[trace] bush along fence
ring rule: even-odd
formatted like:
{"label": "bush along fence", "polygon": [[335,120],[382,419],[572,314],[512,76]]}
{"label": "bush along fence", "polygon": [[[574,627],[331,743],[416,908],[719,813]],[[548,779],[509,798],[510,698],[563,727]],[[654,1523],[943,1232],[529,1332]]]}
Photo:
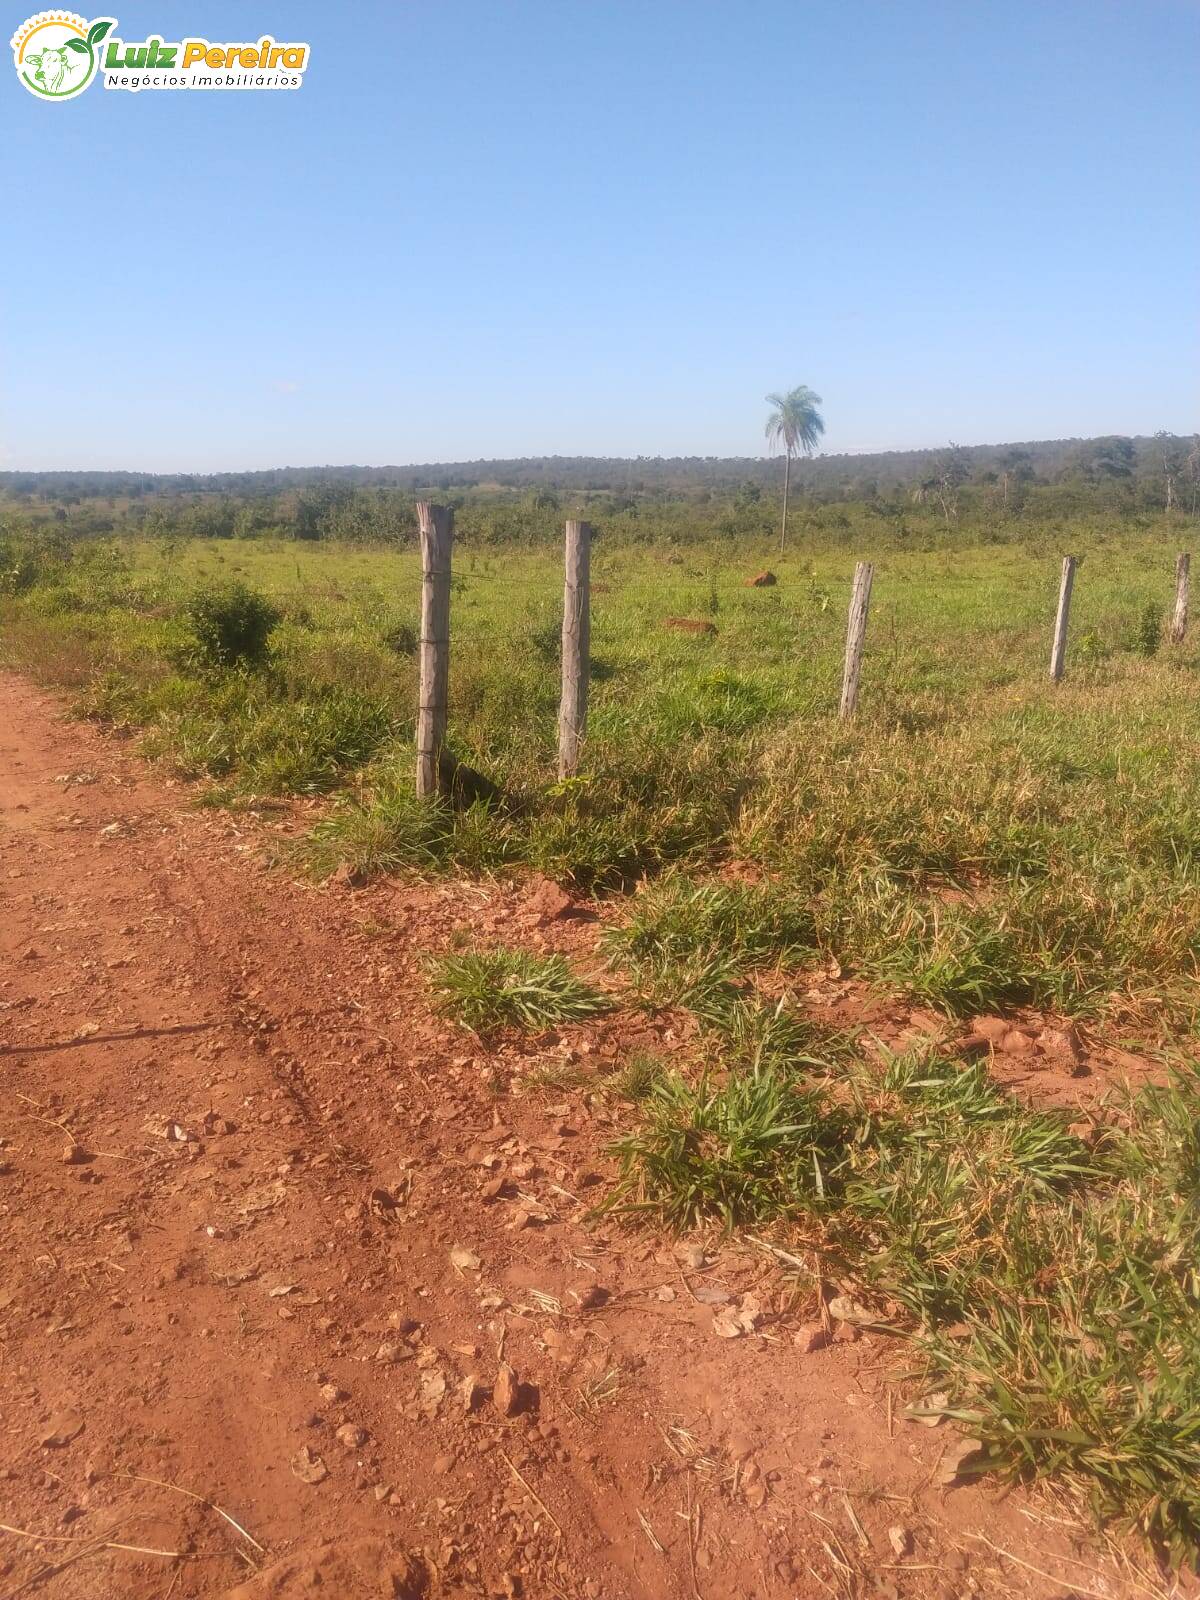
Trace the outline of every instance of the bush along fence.
{"label": "bush along fence", "polygon": [[[426,502],[417,503],[422,575],[416,787],[418,796],[431,798],[449,789],[454,775],[443,754],[448,712],[451,570],[454,525],[452,509]],[[578,520],[565,523],[565,563],[561,647],[561,693],[558,726],[558,772],[561,780],[576,774],[586,730],[589,686],[591,525]],[[839,715],[844,719],[856,713],[874,572],[872,562],[857,562],[849,608]],[[1070,610],[1079,560],[1070,554],[1063,559],[1051,649],[1050,678],[1060,683],[1065,671]],[[1188,627],[1190,555],[1183,551],[1177,556],[1175,602],[1167,635],[1172,644],[1182,644]]]}

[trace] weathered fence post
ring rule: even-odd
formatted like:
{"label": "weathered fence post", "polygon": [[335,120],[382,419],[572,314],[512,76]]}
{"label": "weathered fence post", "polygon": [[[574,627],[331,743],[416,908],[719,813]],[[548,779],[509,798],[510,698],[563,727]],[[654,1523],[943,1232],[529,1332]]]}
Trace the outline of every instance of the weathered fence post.
{"label": "weathered fence post", "polygon": [[578,768],[579,750],[586,728],[589,681],[590,615],[590,546],[592,531],[590,524],[580,521],[568,521],[565,526],[565,574],[562,631],[562,680],[559,723],[559,779],[573,776]]}
{"label": "weathered fence post", "polygon": [[1076,567],[1076,557],[1066,556],[1063,560],[1058,606],[1055,623],[1051,658],[1050,675],[1054,682],[1060,682],[1063,676],[1070,606]]}
{"label": "weathered fence post", "polygon": [[1186,634],[1189,604],[1190,554],[1182,551],[1177,557],[1176,566],[1176,589],[1175,604],[1170,633],[1171,644],[1181,644]]}
{"label": "weathered fence post", "polygon": [[447,507],[419,501],[417,507],[422,565],[422,589],[418,704],[416,794],[428,799],[440,793],[439,767],[447,720],[449,668],[449,634],[451,555],[453,539],[453,511]]}
{"label": "weathered fence post", "polygon": [[861,664],[873,576],[873,564],[869,562],[857,562],[849,611],[843,680],[839,714],[843,719],[852,715],[856,708]]}

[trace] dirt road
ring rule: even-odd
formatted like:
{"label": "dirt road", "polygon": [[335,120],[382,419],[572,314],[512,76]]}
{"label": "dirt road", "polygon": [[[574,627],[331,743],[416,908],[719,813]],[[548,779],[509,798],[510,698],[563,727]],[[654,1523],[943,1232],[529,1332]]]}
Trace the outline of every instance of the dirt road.
{"label": "dirt road", "polygon": [[[585,1087],[588,1063],[618,1059],[633,1024],[620,1018],[491,1051],[430,1013],[420,965],[424,951],[475,938],[584,950],[594,925],[553,915],[535,890],[454,884],[313,889],[260,864],[265,842],[292,819],[200,811],[111,736],[63,719],[57,705],[12,677],[0,677],[0,1522],[0,1600],[29,1593],[103,1600],[327,1596],[720,1597],[993,1593],[1064,1594],[1064,1560],[1094,1558],[1022,1498],[930,1487],[951,1435],[900,1422],[892,1352],[869,1338],[807,1354],[794,1344],[770,1260],[714,1242],[704,1259],[586,1216],[606,1172],[607,1110]],[[717,1338],[713,1311],[752,1294],[762,1314],[743,1338]],[[547,1088],[565,1062],[582,1085]],[[1045,1580],[994,1553],[1009,1549],[1046,1574]]]}

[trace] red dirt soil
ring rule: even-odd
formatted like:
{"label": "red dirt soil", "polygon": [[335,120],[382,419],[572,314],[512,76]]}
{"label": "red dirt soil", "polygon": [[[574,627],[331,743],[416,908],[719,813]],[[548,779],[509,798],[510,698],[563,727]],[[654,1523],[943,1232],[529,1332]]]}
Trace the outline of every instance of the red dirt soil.
{"label": "red dirt soil", "polygon": [[[88,1600],[297,1599],[432,1595],[731,1600],[759,1597],[1131,1594],[1129,1569],[1099,1548],[1061,1502],[979,1486],[939,1489],[938,1466],[958,1436],[903,1420],[902,1349],[871,1335],[804,1353],[772,1258],[713,1237],[689,1257],[674,1241],[587,1218],[609,1172],[610,1111],[586,1087],[539,1089],[528,1074],[546,1062],[611,1065],[630,1042],[629,1018],[489,1048],[432,1013],[420,967],[424,953],[475,938],[587,951],[595,925],[556,918],[543,889],[457,883],[310,888],[259,864],[279,820],[199,811],[111,736],[63,718],[58,705],[14,678],[0,676],[0,1520],[0,1599],[29,1594]],[[749,1332],[719,1338],[713,1323],[744,1311]],[[638,1025],[671,1047],[669,1023]]]}

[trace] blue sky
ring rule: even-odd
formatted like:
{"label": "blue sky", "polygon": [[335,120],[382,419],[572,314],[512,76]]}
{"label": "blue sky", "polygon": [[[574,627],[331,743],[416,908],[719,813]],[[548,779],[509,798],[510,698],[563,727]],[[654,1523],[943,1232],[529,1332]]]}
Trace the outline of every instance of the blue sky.
{"label": "blue sky", "polygon": [[[314,463],[392,463],[530,454],[762,454],[766,391],[807,382],[823,396],[830,452],[1196,427],[1198,3],[1188,0],[508,0],[402,0],[398,3],[117,1],[121,38],[304,39],[313,49],[305,86],[291,93],[88,92],[56,106],[27,95],[8,66],[0,79],[0,135],[8,178],[0,231],[6,313],[0,347],[0,466],[203,470]],[[4,41],[25,16],[24,1],[4,13]]]}

